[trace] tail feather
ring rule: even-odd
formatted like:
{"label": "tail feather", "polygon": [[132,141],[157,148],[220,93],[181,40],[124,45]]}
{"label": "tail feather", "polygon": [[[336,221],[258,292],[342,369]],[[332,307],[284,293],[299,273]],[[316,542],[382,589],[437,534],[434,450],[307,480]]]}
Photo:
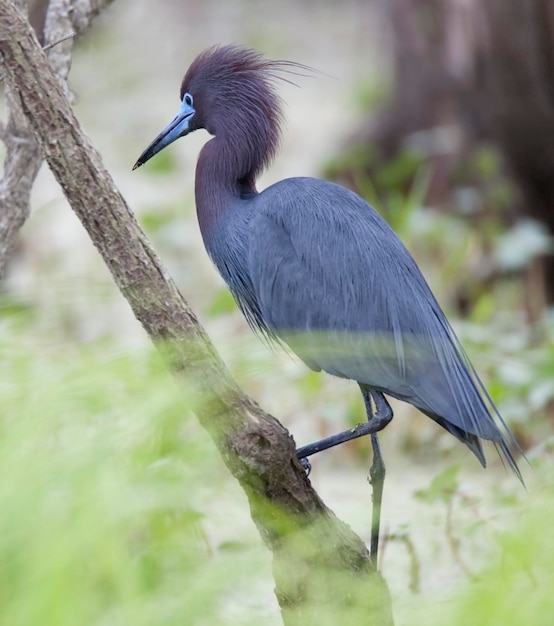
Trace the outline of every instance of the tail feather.
{"label": "tail feather", "polygon": [[[483,467],[487,465],[486,460],[481,441],[489,438],[481,438],[477,435],[468,432],[446,420],[440,416],[427,410],[419,409],[463,443],[472,451]],[[494,444],[498,454],[504,466],[508,466],[525,488],[525,483],[518,465],[515,458],[512,450],[517,450],[523,457],[524,455],[519,445],[509,430],[510,442],[504,435],[498,428],[494,439],[490,439]],[[492,422],[492,415],[488,417]],[[494,410],[497,411],[493,403]]]}
{"label": "tail feather", "polygon": [[443,315],[437,315],[437,320],[449,338],[449,342],[442,342],[435,344],[437,361],[441,364],[450,397],[455,403],[447,412],[441,411],[442,415],[424,410],[428,415],[469,447],[485,468],[486,462],[480,440],[488,440],[493,442],[504,465],[510,467],[521,483],[525,486],[521,472],[514,457],[513,451],[517,451],[524,456],[522,451],[513,434],[502,417],[449,323]]}
{"label": "tail feather", "polygon": [[486,460],[481,443],[481,441],[479,437],[462,429],[439,416],[429,411],[420,409],[426,415],[445,429],[468,447],[477,458],[483,467],[486,467]]}
{"label": "tail feather", "polygon": [[[495,442],[495,447],[502,462],[505,466],[507,464],[525,488],[525,484],[523,477],[515,459],[505,439],[500,442]],[[515,445],[522,456],[526,458],[516,441]]]}

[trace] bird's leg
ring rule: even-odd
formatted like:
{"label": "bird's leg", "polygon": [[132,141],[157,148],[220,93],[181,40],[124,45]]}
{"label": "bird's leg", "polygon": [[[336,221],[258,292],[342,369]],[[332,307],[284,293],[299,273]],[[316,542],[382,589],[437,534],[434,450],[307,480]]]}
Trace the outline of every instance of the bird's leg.
{"label": "bird's leg", "polygon": [[[351,440],[380,431],[390,422],[393,416],[391,409],[383,395],[378,392],[373,392],[363,388],[362,391],[366,405],[366,410],[368,421],[362,424],[359,424],[352,428],[310,444],[301,447],[297,449],[297,458],[300,460],[322,451]],[[377,410],[374,415],[371,407],[371,403],[370,396],[374,397],[375,402]],[[369,402],[369,411],[368,408],[368,400]],[[378,396],[379,400],[375,399]]]}
{"label": "bird's leg", "polygon": [[[383,394],[360,385],[367,414],[367,422],[350,429],[297,449],[297,457],[309,473],[311,466],[306,461],[307,457],[319,452],[353,439],[366,435],[371,434],[373,453],[373,461],[369,472],[369,476],[373,491],[373,500],[370,553],[372,562],[377,568],[377,561],[380,526],[380,518],[382,498],[385,475],[385,468],[380,449],[377,432],[381,430],[392,420],[393,412]],[[372,404],[372,399],[375,404],[375,413]]]}
{"label": "bird's leg", "polygon": [[[371,434],[373,454],[373,461],[369,473],[369,481],[372,486],[373,494],[372,493],[373,500],[371,530],[370,558],[376,569],[377,563],[379,542],[381,507],[384,483],[386,470],[380,449],[377,432]],[[392,419],[392,411],[385,398],[381,393],[362,388],[369,423],[374,416],[371,398],[374,401],[376,410],[375,415],[384,414],[389,415]]]}
{"label": "bird's leg", "polygon": [[377,569],[377,564],[380,529],[380,524],[382,497],[386,470],[381,453],[378,439],[378,435],[375,432],[371,437],[373,452],[373,461],[369,471],[369,481],[372,486],[372,496],[373,502],[372,511],[371,534],[370,556],[373,564]]}

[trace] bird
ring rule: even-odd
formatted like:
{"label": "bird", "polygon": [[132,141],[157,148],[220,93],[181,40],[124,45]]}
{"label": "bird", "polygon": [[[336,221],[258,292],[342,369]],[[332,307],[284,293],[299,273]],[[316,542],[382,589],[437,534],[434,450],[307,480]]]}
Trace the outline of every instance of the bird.
{"label": "bird", "polygon": [[284,118],[282,101],[278,93],[278,81],[292,82],[290,74],[302,74],[311,68],[294,62],[270,60],[251,48],[233,44],[212,46],[197,55],[181,82],[179,112],[142,153],[132,169],[138,168],[177,139],[202,128],[212,136],[199,152],[195,176],[195,199],[198,222],[205,248],[248,322],[257,333],[292,350],[309,368],[359,383],[368,421],[334,435],[297,449],[297,457],[309,468],[308,456],[360,436],[371,435],[373,458],[370,473],[373,495],[370,559],[377,563],[385,467],[377,435],[394,417],[386,396],[411,404],[467,446],[486,468],[482,441],[492,441],[503,460],[523,483],[513,450],[519,450],[516,440],[499,413],[411,254],[382,216],[357,193],[330,181],[309,177],[286,178],[259,192],[255,184],[259,175],[269,165],[278,150]]}

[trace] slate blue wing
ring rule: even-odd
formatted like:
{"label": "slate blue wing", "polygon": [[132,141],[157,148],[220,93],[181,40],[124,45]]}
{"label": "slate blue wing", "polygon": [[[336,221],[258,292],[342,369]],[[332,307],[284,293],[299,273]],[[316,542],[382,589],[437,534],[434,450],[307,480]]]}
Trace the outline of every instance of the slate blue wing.
{"label": "slate blue wing", "polygon": [[248,231],[248,271],[258,307],[268,327],[283,340],[312,368],[357,381],[417,407],[469,446],[484,465],[485,461],[478,438],[495,441],[511,466],[515,466],[506,438],[492,416],[498,414],[411,255],[380,215],[357,195],[334,184],[314,179],[299,178],[283,181],[267,189],[259,197],[269,196],[253,214]]}

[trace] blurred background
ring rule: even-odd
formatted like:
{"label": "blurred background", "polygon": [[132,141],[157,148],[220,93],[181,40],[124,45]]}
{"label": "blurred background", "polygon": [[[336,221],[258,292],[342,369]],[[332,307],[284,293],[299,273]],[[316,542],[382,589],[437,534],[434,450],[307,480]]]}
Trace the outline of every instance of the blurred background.
{"label": "blurred background", "polygon": [[[297,61],[318,71],[279,87],[287,119],[280,155],[258,183],[260,189],[284,177],[303,175],[327,177],[355,189],[385,216],[415,257],[497,405],[525,450],[531,467],[522,459],[528,494],[502,466],[491,446],[485,473],[465,448],[410,406],[394,403],[395,419],[381,437],[388,471],[382,515],[387,535],[380,564],[391,589],[398,623],[444,618],[457,596],[494,598],[502,589],[486,589],[475,582],[483,568],[496,568],[511,547],[516,574],[554,562],[552,538],[530,555],[529,544],[518,539],[543,534],[538,511],[552,505],[552,421],[554,417],[554,352],[552,307],[554,303],[554,11],[552,3],[517,0],[332,1],[207,0],[203,2],[118,0],[108,7],[76,46],[69,82],[78,116],[133,211],[242,388],[291,430],[299,446],[365,419],[356,385],[312,372],[288,355],[269,349],[252,334],[205,254],[196,220],[193,191],[196,157],[208,136],[203,130],[170,147],[138,171],[130,172],[137,157],[177,111],[181,77],[197,53],[218,42],[251,45],[269,57]],[[51,623],[279,623],[269,559],[249,518],[246,500],[223,466],[112,280],[45,165],[33,190],[31,217],[23,228],[0,289],[0,417],[2,436],[0,509],[13,512],[0,522],[0,561],[13,564],[0,595],[7,603],[0,624],[33,623],[48,614]],[[359,440],[314,459],[311,480],[329,506],[367,540],[372,498],[365,478],[371,459],[369,441]],[[532,583],[538,571],[510,584],[534,587],[530,602],[539,622],[551,599]],[[31,589],[36,602],[20,603],[22,589]]]}

